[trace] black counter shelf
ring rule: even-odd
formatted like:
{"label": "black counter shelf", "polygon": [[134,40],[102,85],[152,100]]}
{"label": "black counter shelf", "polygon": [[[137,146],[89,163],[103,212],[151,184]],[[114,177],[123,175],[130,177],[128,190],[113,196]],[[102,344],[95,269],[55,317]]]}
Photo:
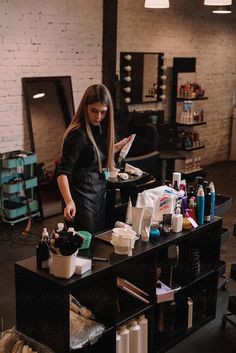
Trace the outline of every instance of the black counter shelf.
{"label": "black counter shelf", "polygon": [[[222,228],[222,219],[216,216],[214,220],[190,231],[184,231],[176,234],[171,233],[162,237],[158,240],[152,240],[147,243],[136,241],[132,257],[114,254],[113,246],[98,239],[94,240],[90,249],[81,251],[79,255],[105,257],[109,260],[105,262],[93,261],[93,268],[81,276],[75,275],[68,280],[63,280],[36,268],[36,261],[35,257],[20,261],[15,264],[16,312],[16,321],[17,329],[54,349],[56,353],[79,352],[94,352],[98,353],[106,351],[115,352],[116,348],[115,337],[117,327],[127,322],[143,313],[149,319],[149,353],[158,353],[166,350],[204,324],[204,320],[197,320],[192,330],[187,330],[183,323],[184,330],[174,338],[167,335],[166,343],[160,346],[154,342],[162,337],[158,332],[158,326],[156,312],[161,304],[156,304],[156,273],[160,258],[163,262],[163,269],[168,263],[167,255],[169,246],[174,244],[179,245],[181,266],[186,283],[184,287],[175,296],[179,312],[186,312],[186,298],[191,295],[196,295],[196,291],[208,288],[207,282],[211,284],[209,290],[212,301],[207,317],[209,322],[215,315],[218,274],[218,264],[220,252],[220,236]],[[91,346],[76,350],[71,350],[69,346],[69,293],[76,297],[81,303],[93,311],[97,321],[103,323],[106,328],[105,332],[99,340]],[[124,292],[116,286],[117,277],[123,277],[149,294],[149,304],[144,303]],[[204,272],[195,278],[186,269],[190,259],[192,246],[198,245],[198,238],[200,251],[203,261]],[[208,238],[211,244],[211,252],[209,268],[205,268],[208,264],[201,241],[203,237]]]}

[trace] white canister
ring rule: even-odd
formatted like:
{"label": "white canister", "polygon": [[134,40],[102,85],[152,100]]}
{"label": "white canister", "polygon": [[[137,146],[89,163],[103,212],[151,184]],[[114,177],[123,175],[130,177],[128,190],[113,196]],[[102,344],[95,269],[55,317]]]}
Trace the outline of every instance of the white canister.
{"label": "white canister", "polygon": [[119,334],[121,338],[121,352],[124,353],[129,353],[130,351],[130,344],[129,331],[125,325],[122,325],[119,330]]}
{"label": "white canister", "polygon": [[138,323],[140,327],[140,338],[141,352],[144,353],[148,353],[148,320],[143,313],[142,315],[140,315],[138,319]]}
{"label": "white canister", "polygon": [[131,323],[130,327],[129,325],[130,343],[130,353],[142,353],[141,349],[140,334],[140,324],[139,326],[136,320],[133,320]]}

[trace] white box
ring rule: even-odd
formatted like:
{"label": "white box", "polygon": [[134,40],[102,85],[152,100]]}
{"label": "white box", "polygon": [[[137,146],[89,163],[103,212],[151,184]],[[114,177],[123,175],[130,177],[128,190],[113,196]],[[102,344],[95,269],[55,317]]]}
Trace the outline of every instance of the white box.
{"label": "white box", "polygon": [[88,258],[78,257],[76,259],[76,266],[75,273],[80,275],[84,273],[92,268],[92,260]]}
{"label": "white box", "polygon": [[160,303],[168,301],[174,300],[174,290],[169,287],[160,281],[158,282],[161,284],[161,288],[156,287],[157,304],[158,303]]}
{"label": "white box", "polygon": [[76,261],[78,250],[73,254],[69,256],[59,255],[57,255],[53,254],[51,258],[50,271],[50,273],[57,277],[68,279],[74,275],[76,267]]}

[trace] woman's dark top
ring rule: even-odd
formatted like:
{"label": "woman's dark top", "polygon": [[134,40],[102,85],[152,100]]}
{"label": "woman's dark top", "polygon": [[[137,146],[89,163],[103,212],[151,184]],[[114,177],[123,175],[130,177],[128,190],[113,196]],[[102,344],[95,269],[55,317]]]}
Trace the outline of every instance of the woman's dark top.
{"label": "woman's dark top", "polygon": [[[106,183],[103,175],[99,172],[98,165],[98,161],[96,151],[93,145],[89,139],[86,130],[82,127],[71,131],[64,141],[62,158],[57,173],[58,176],[63,174],[68,176],[71,194],[76,207],[76,214],[72,226],[77,230],[85,230],[90,232],[93,234],[105,228],[105,210],[106,188]],[[92,132],[101,156],[102,164],[104,167],[106,160],[106,139],[100,127],[91,126]]]}

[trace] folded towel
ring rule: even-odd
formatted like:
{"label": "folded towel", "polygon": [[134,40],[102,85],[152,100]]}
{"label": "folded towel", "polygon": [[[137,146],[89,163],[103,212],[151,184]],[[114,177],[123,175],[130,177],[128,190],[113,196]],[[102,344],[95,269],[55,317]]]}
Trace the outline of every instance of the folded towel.
{"label": "folded towel", "polygon": [[125,172],[131,174],[135,175],[140,176],[144,173],[143,172],[142,170],[127,163],[125,165]]}

